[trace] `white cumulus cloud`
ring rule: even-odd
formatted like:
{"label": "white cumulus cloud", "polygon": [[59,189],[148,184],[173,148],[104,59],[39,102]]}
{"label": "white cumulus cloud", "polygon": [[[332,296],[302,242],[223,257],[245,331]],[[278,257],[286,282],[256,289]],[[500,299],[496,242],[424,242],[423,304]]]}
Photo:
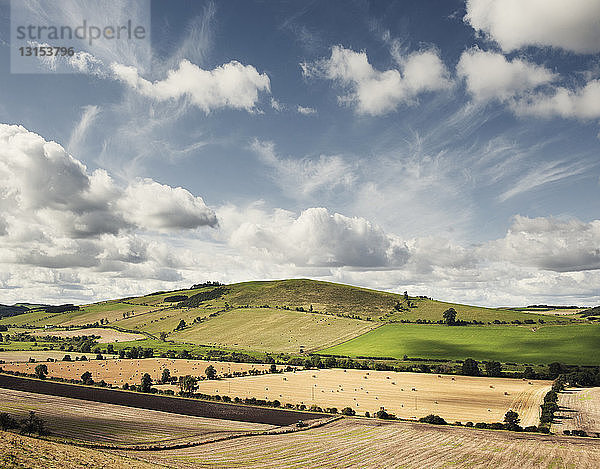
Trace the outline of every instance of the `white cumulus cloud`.
{"label": "white cumulus cloud", "polygon": [[183,59],[176,70],[169,70],[165,79],[152,82],[140,76],[135,67],[115,63],[110,67],[117,78],[143,95],[158,101],[163,101],[185,97],[192,103],[207,113],[217,109],[226,108],[240,109],[248,111],[253,111],[259,99],[259,92],[270,93],[270,79],[266,73],[259,73],[253,65],[244,65],[236,61],[231,61],[212,70],[205,70],[185,59]]}
{"label": "white cumulus cloud", "polygon": [[507,52],[530,46],[549,46],[577,53],[600,53],[600,2],[594,0],[467,0],[466,5],[467,12],[464,19],[476,30],[484,32],[487,36],[498,43]]}
{"label": "white cumulus cloud", "polygon": [[457,74],[465,80],[467,89],[476,100],[482,101],[493,100],[506,101],[516,96],[533,89],[556,80],[557,76],[547,68],[516,58],[508,61],[502,54],[481,50],[477,48],[472,48],[462,53],[457,68]]}
{"label": "white cumulus cloud", "polygon": [[330,79],[349,92],[337,98],[340,103],[353,106],[358,114],[382,115],[396,110],[400,104],[411,104],[420,93],[448,89],[451,85],[449,73],[436,51],[430,50],[415,52],[402,58],[401,70],[394,68],[384,71],[377,70],[370,64],[365,51],[358,52],[339,46],[333,46],[331,52],[331,57],[321,59],[313,63],[301,63],[304,76]]}

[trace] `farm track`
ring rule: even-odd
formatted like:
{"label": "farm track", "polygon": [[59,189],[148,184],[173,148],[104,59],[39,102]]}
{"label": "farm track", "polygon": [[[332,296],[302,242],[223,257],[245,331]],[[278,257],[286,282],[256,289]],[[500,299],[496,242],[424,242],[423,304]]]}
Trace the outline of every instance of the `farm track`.
{"label": "farm track", "polygon": [[460,468],[516,468],[524,469],[553,468],[596,468],[600,466],[600,447],[592,440],[451,427],[432,426],[423,424],[356,419],[343,419],[309,431],[282,435],[264,435],[183,449],[136,453],[129,451],[115,451],[120,455],[133,456],[146,461],[183,469],[192,468],[340,468],[441,468],[450,466]]}
{"label": "farm track", "polygon": [[126,406],[192,416],[283,426],[289,425],[302,420],[306,421],[324,417],[324,414],[264,408],[189,399],[161,396],[96,387],[75,385],[32,379],[0,374],[0,388],[44,394]]}

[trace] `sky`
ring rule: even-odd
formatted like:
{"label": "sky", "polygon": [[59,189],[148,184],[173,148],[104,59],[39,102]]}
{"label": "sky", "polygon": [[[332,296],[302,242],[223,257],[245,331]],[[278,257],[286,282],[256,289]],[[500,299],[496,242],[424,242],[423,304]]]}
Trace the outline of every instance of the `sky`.
{"label": "sky", "polygon": [[[291,278],[312,278],[478,305],[498,306],[537,304],[600,304],[600,3],[596,0],[492,0],[302,1],[80,0],[12,2],[13,14],[33,24],[75,24],[83,18],[90,24],[123,24],[130,18],[150,25],[146,41],[78,41],[72,58],[30,58],[30,73],[18,73],[17,44],[11,34],[11,3],[0,0],[0,302],[82,303],[191,286],[209,280],[229,282]],[[50,38],[38,38],[30,46],[55,45]]]}

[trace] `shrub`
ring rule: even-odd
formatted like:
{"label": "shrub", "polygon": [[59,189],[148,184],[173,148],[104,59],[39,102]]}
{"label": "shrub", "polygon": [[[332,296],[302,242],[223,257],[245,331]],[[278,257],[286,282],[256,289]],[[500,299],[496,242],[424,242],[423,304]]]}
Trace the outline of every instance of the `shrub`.
{"label": "shrub", "polygon": [[444,425],[448,423],[441,417],[437,415],[431,414],[428,415],[419,419],[419,422],[440,425]]}
{"label": "shrub", "polygon": [[349,416],[353,416],[355,415],[355,411],[350,407],[346,407],[344,408],[343,408],[341,413],[344,415]]}

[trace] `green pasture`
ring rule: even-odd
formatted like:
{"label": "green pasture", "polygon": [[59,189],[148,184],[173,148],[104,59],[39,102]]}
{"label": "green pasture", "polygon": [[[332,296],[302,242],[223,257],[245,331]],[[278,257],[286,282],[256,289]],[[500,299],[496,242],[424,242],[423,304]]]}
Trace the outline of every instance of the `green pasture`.
{"label": "green pasture", "polygon": [[412,357],[440,359],[458,359],[473,358],[479,360],[492,360],[523,363],[546,364],[557,361],[568,364],[593,365],[600,365],[600,325],[570,325],[537,327],[534,332],[532,327],[512,326],[467,326],[453,327],[438,325],[388,324],[339,345],[324,349],[321,353],[355,357],[360,356],[401,358],[405,355]]}

